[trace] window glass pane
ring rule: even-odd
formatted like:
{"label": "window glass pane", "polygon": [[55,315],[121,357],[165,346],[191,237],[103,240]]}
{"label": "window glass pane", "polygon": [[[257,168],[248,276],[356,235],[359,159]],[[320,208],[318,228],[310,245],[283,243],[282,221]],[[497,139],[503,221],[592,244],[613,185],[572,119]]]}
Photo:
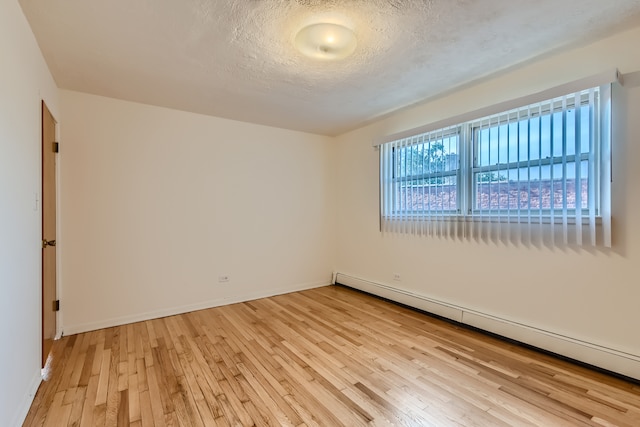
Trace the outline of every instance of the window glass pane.
{"label": "window glass pane", "polygon": [[[493,172],[476,173],[474,177],[475,189],[475,209],[489,210],[506,209],[516,209],[549,210],[552,206],[551,201],[553,193],[553,209],[562,209],[564,195],[563,164],[553,164],[554,179],[551,181],[551,165],[509,169]],[[566,163],[566,196],[568,209],[576,209],[577,191],[581,193],[581,209],[588,209],[588,161],[581,161],[580,182],[576,189],[576,176],[575,163]]]}
{"label": "window glass pane", "polygon": [[[583,106],[579,108],[580,123],[580,127],[578,130],[578,134],[576,134],[576,113],[575,109],[568,109],[566,112],[566,136],[567,150],[566,154],[569,156],[576,154],[576,137],[579,137],[579,147],[580,153],[589,153],[590,124],[589,119],[589,106]],[[561,144],[562,138],[561,136],[556,140]],[[560,148],[560,156],[562,152]]]}
{"label": "window glass pane", "polygon": [[[453,134],[443,138],[429,140],[427,139],[420,143],[395,149],[395,178],[403,178],[457,171],[459,162],[458,151],[459,138],[458,134]],[[429,178],[426,180],[436,184],[439,178]]]}
{"label": "window glass pane", "polygon": [[511,123],[484,128],[476,131],[477,150],[475,158],[475,166],[485,166],[509,163],[527,159],[527,119],[520,122],[515,121]]}
{"label": "window glass pane", "polygon": [[[590,140],[590,107],[586,105],[578,107],[579,121],[574,108],[568,108],[563,112],[556,103],[556,110],[550,113],[551,104],[530,107],[510,116],[508,120],[504,115],[504,124],[494,122],[490,125],[479,124],[474,131],[474,168],[484,169],[473,173],[474,186],[473,209],[507,210],[516,209],[562,209],[565,201],[568,209],[576,209],[576,191],[581,192],[581,209],[588,208],[588,166],[586,161],[581,162],[581,185],[576,189],[575,158],[577,142],[580,154],[589,152]],[[570,98],[566,103],[570,105],[574,102]]]}
{"label": "window glass pane", "polygon": [[527,161],[527,159],[535,160],[540,159],[540,117],[533,117],[529,120],[521,121],[520,132],[520,161]]}
{"label": "window glass pane", "polygon": [[[476,134],[477,145],[476,162],[477,166],[487,166],[495,163],[495,159],[497,159],[497,142],[491,140],[491,128],[484,128],[479,130]],[[491,163],[492,159],[494,159],[493,163]]]}
{"label": "window glass pane", "polygon": [[538,122],[539,132],[539,137],[537,142],[539,143],[541,154],[540,158],[547,158],[551,157],[551,126],[552,122],[550,113],[545,115],[541,116]]}
{"label": "window glass pane", "polygon": [[588,105],[585,105],[580,108],[581,139],[580,143],[581,147],[581,153],[589,153],[591,132],[590,129],[590,109]]}
{"label": "window glass pane", "polygon": [[458,207],[457,202],[457,172],[459,168],[459,129],[454,132],[423,135],[412,140],[410,145],[394,148],[394,189],[393,208],[396,212],[411,213],[428,213],[432,211],[447,211],[456,212]]}
{"label": "window glass pane", "polygon": [[576,133],[575,124],[576,120],[575,109],[570,109],[566,111],[565,121],[566,119],[566,156],[575,155],[576,149],[575,151]]}
{"label": "window glass pane", "polygon": [[563,154],[563,113],[559,111],[552,114],[552,120],[550,132],[553,139],[552,143],[553,155],[555,157],[561,157]]}
{"label": "window glass pane", "polygon": [[520,159],[519,146],[519,132],[520,122],[514,122],[507,125],[508,137],[508,162],[516,162]]}
{"label": "window glass pane", "polygon": [[396,184],[396,192],[397,196],[394,207],[396,211],[398,210],[421,213],[432,211],[457,211],[457,188],[456,184],[457,180],[456,176],[447,176],[434,179],[434,183],[423,180],[411,180],[400,182]]}

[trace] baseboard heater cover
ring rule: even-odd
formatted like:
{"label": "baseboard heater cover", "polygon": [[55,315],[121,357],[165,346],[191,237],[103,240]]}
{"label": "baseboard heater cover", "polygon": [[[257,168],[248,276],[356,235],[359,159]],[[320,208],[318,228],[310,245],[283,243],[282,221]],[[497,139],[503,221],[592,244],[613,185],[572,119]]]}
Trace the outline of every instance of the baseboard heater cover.
{"label": "baseboard heater cover", "polygon": [[339,272],[334,275],[335,283],[356,289],[425,311],[454,321],[474,327],[548,351],[640,381],[640,355],[636,355],[565,336],[555,333],[476,311],[382,284]]}

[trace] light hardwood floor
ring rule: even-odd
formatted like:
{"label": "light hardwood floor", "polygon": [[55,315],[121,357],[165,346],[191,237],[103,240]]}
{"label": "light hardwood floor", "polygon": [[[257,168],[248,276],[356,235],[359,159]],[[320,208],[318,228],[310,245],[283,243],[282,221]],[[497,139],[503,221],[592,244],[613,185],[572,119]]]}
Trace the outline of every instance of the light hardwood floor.
{"label": "light hardwood floor", "polygon": [[351,426],[376,425],[427,426],[511,426],[530,425],[553,426],[640,426],[640,386],[474,332],[346,288],[332,286],[65,337],[55,342],[48,380],[42,383],[24,425],[29,426],[118,426],[216,426],[239,425]]}

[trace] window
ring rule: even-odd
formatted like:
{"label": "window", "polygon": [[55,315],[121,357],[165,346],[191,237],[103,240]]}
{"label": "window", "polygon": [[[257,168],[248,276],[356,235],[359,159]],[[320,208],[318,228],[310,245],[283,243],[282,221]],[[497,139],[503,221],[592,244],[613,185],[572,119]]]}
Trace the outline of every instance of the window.
{"label": "window", "polygon": [[[488,210],[501,210],[511,213],[523,210],[545,216],[567,210],[568,214],[575,216],[577,208],[585,213],[589,207],[589,196],[596,197],[598,183],[593,173],[589,180],[589,164],[597,165],[599,152],[596,148],[597,135],[594,129],[596,122],[593,118],[598,116],[597,101],[598,89],[593,90],[557,101],[539,104],[532,110],[531,106],[517,111],[508,116],[499,116],[485,122],[481,120],[471,124],[473,158],[472,175],[474,186],[472,197],[473,211]],[[588,192],[590,185],[594,191]]]}
{"label": "window", "polygon": [[[383,231],[446,235],[512,232],[515,224],[528,224],[530,233],[532,224],[545,225],[553,242],[558,231],[555,226],[560,224],[564,242],[582,244],[584,234],[592,244],[596,244],[596,225],[609,210],[610,140],[610,86],[592,88],[451,125],[407,136],[381,144],[381,221]],[[610,229],[600,235],[606,246],[610,245]]]}
{"label": "window", "polygon": [[426,212],[438,212],[449,214],[455,214],[458,208],[457,199],[457,185],[459,170],[458,150],[460,139],[460,134],[457,129],[449,132],[441,131],[419,136],[412,140],[409,145],[394,148],[392,152],[393,160],[393,211],[411,214],[420,214]]}

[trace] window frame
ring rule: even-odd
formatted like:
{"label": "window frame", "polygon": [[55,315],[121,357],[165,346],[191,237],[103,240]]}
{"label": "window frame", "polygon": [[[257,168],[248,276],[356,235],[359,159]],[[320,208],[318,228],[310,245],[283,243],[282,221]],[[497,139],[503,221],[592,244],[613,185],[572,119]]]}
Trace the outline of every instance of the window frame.
{"label": "window frame", "polygon": [[[459,187],[461,176],[461,166],[460,157],[458,153],[457,169],[451,171],[441,171],[422,173],[400,177],[396,176],[398,172],[396,158],[398,154],[398,150],[410,149],[419,145],[429,144],[433,141],[442,141],[447,138],[451,138],[457,135],[457,150],[459,153],[461,146],[461,126],[444,129],[440,129],[414,137],[416,141],[401,147],[393,147],[391,154],[392,174],[391,178],[392,182],[391,188],[399,188],[400,183],[421,180],[455,177],[456,187],[456,192]],[[406,210],[393,208],[398,205],[398,200],[402,197],[398,195],[398,191],[394,191],[391,201],[391,207],[392,215],[397,215],[401,214],[406,217],[422,217],[426,214],[417,210]],[[436,210],[440,216],[452,216],[457,215],[460,211],[460,200],[456,195],[456,207],[453,209],[440,209]],[[436,138],[429,138],[433,133]],[[431,195],[431,185],[429,191]]]}
{"label": "window frame", "polygon": [[[391,187],[393,191],[391,206],[397,206],[398,194],[398,183],[421,179],[456,177],[456,205],[455,209],[425,210],[410,210],[392,208],[391,212],[382,210],[380,216],[410,219],[434,216],[449,220],[461,219],[466,220],[483,220],[500,217],[508,222],[518,222],[521,215],[540,223],[555,222],[554,218],[565,212],[570,222],[575,222],[576,218],[585,218],[589,213],[589,206],[578,209],[566,207],[566,190],[562,206],[546,209],[518,208],[508,208],[490,209],[478,209],[475,177],[479,173],[507,171],[511,169],[529,169],[540,167],[562,165],[566,175],[566,165],[577,167],[586,160],[589,170],[588,185],[596,188],[593,192],[596,216],[600,217],[600,166],[602,161],[599,144],[598,116],[601,112],[597,112],[600,93],[598,87],[594,87],[597,99],[589,99],[588,89],[580,92],[580,107],[590,106],[588,114],[591,121],[589,131],[592,135],[589,152],[569,155],[564,150],[562,155],[556,155],[531,161],[530,154],[526,160],[483,166],[477,166],[478,139],[476,134],[483,128],[499,128],[502,123],[501,118],[506,117],[504,123],[507,124],[515,117],[518,124],[523,121],[527,122],[533,118],[563,112],[563,133],[566,132],[565,112],[572,108],[577,110],[575,100],[569,104],[564,104],[555,98],[531,104],[485,117],[407,137],[402,139],[414,139],[409,143],[392,149],[393,181]],[[451,135],[458,135],[458,168],[454,171],[425,173],[397,178],[395,165],[397,150],[406,149],[426,143],[430,135],[438,135],[434,140],[441,140]],[[553,137],[548,148],[553,155]],[[535,104],[542,106],[537,111],[530,108]],[[532,181],[530,177],[528,181],[518,181],[528,184],[530,189]],[[563,178],[555,180],[551,182],[562,182]],[[380,196],[384,196],[382,188]],[[527,114],[521,115],[524,110]]]}
{"label": "window frame", "polygon": [[[590,164],[594,164],[597,168],[587,175],[588,185],[599,189],[599,175],[600,153],[598,141],[598,125],[594,117],[599,115],[592,110],[597,109],[599,98],[599,90],[595,90],[595,100],[589,100],[589,93],[581,92],[579,108],[576,107],[575,98],[573,103],[564,105],[561,101],[549,100],[537,110],[532,110],[531,105],[525,106],[514,111],[501,113],[497,119],[487,121],[487,117],[467,123],[470,140],[465,140],[471,151],[471,164],[465,166],[470,188],[465,209],[468,215],[482,215],[518,216],[518,211],[523,212],[528,216],[530,211],[535,213],[542,218],[548,218],[561,213],[565,208],[561,206],[555,208],[539,209],[525,208],[481,209],[477,208],[476,174],[481,173],[526,169],[529,174],[533,168],[549,167],[553,178],[553,166],[562,165],[565,170],[567,165],[573,164],[577,168],[582,162],[587,161],[587,168],[590,169]],[[529,155],[526,160],[521,161],[496,163],[496,165],[478,166],[479,139],[478,134],[479,130],[491,128],[498,128],[503,124],[501,118],[506,116],[505,123],[517,123],[519,133],[521,121],[527,123],[536,117],[541,121],[544,116],[552,116],[556,113],[563,113],[563,133],[566,132],[566,112],[572,109],[576,111],[585,106],[590,107],[588,113],[590,121],[589,132],[594,137],[590,138],[590,147],[588,152],[569,155],[565,153],[558,155],[553,155],[553,138],[551,138],[550,145],[546,147],[552,155],[543,158],[541,154],[544,147],[539,139],[539,158],[533,161]],[[600,215],[600,191],[594,191],[596,216]],[[577,216],[576,208],[566,208],[567,214],[570,218]],[[588,215],[589,207],[588,202],[586,207],[580,208],[582,215]],[[543,124],[539,122],[538,138],[541,138]],[[530,190],[532,181],[530,174],[528,180],[518,182],[528,183]],[[562,178],[556,180],[552,178],[552,182],[562,182]],[[580,120],[577,113],[575,119]],[[552,127],[549,132],[554,132]],[[499,180],[496,185],[501,185]],[[525,115],[520,114],[526,111]]]}

